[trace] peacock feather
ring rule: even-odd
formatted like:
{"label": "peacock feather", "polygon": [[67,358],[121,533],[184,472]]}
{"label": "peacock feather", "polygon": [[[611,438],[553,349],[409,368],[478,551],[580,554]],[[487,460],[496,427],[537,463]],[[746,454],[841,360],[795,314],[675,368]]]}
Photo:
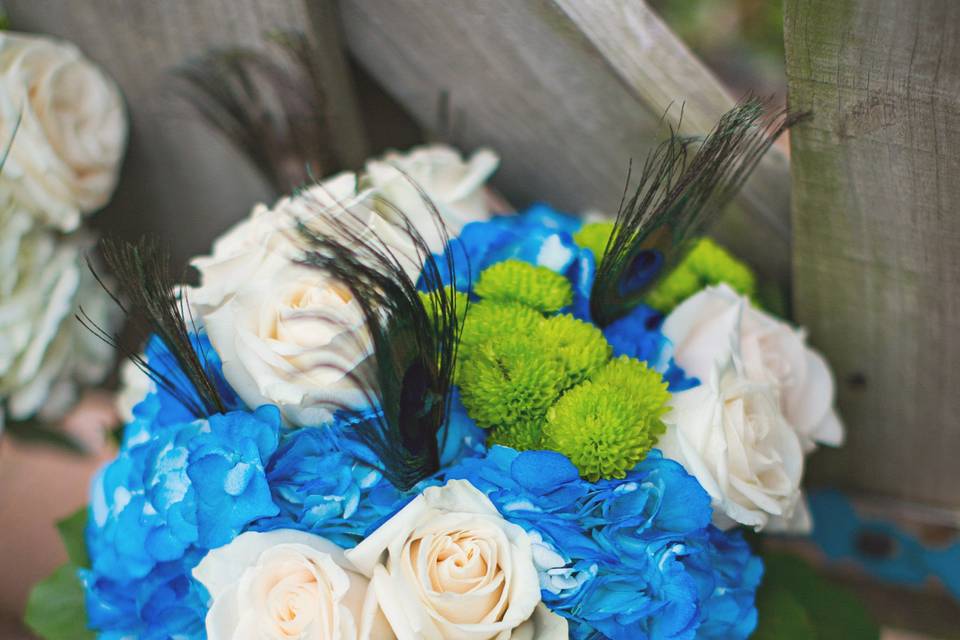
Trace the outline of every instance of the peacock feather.
{"label": "peacock feather", "polygon": [[[340,207],[316,207],[316,216],[297,225],[307,247],[302,262],[310,267],[322,270],[349,289],[362,312],[371,343],[374,363],[372,374],[358,380],[369,403],[380,410],[361,414],[354,409],[342,408],[365,416],[359,423],[360,436],[380,459],[385,478],[404,491],[439,469],[439,437],[447,418],[458,346],[467,299],[452,286],[443,286],[442,274],[454,273],[453,257],[437,258],[407,216],[383,201],[377,206],[390,208],[397,232],[389,243],[355,211]],[[445,243],[448,238],[437,208],[422,191],[420,195]],[[431,291],[432,295],[422,297],[420,290]]]}
{"label": "peacock feather", "polygon": [[598,266],[590,302],[593,319],[602,326],[608,325],[638,304],[659,275],[667,272],[684,254],[693,239],[719,214],[738,192],[757,164],[778,136],[801,117],[783,110],[769,112],[763,100],[747,98],[721,117],[714,129],[701,140],[671,130],[669,138],[654,149],[644,163],[636,186],[630,194],[630,177],[609,239]]}

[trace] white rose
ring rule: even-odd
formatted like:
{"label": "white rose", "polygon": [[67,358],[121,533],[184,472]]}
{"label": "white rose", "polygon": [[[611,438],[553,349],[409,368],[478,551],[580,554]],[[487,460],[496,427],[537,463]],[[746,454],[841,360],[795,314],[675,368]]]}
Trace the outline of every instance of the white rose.
{"label": "white rose", "polygon": [[695,477],[712,498],[715,524],[724,529],[738,522],[759,529],[802,530],[809,525],[800,491],[803,463],[803,452],[797,434],[782,416],[772,384],[748,380],[736,359],[732,358],[725,363],[715,366],[711,373],[701,379],[701,386],[671,395],[671,412],[663,417],[668,429],[657,445],[664,455],[681,463],[688,472]]}
{"label": "white rose", "polygon": [[367,400],[361,388],[366,380],[372,347],[362,310],[347,286],[330,278],[325,272],[297,264],[301,251],[294,236],[293,225],[298,220],[323,233],[340,234],[340,230],[326,227],[316,213],[324,207],[333,207],[362,239],[377,237],[408,267],[411,279],[418,275],[408,237],[364,204],[365,194],[356,192],[356,177],[344,173],[293,198],[283,200],[272,210],[257,210],[253,218],[232,230],[215,245],[214,256],[193,261],[203,277],[200,287],[187,291],[188,299],[200,316],[212,343],[223,362],[224,376],[249,407],[269,403],[279,406],[287,422],[300,426],[316,426],[328,421],[337,408],[362,406]]}
{"label": "white rose", "polygon": [[218,309],[203,318],[211,343],[221,358],[225,378],[248,406],[255,407],[267,403],[278,405],[287,422],[300,426],[317,426],[329,421],[337,408],[361,406],[365,399],[360,389],[372,347],[360,307],[348,289],[319,271],[290,263],[283,268],[271,269],[269,278],[256,277]]}
{"label": "white rose", "polygon": [[256,206],[249,217],[228,230],[213,243],[212,255],[195,257],[190,263],[200,273],[201,285],[188,290],[189,303],[202,314],[214,310],[255,277],[268,275],[272,266],[285,266],[301,255],[302,250],[296,241],[296,225],[298,221],[308,222],[322,211],[336,207],[362,215],[369,215],[364,210],[364,202],[370,199],[371,191],[357,191],[357,175],[345,171],[294,196],[281,198],[271,209],[261,204]]}
{"label": "white rose", "polygon": [[361,639],[386,640],[393,637],[368,590],[368,580],[353,569],[340,547],[319,536],[295,530],[277,530],[265,533],[250,532],[242,534],[225,546],[210,551],[193,571],[193,575],[209,592],[212,602],[206,617],[206,629],[208,640],[354,640]]}
{"label": "white rose", "polygon": [[753,307],[747,298],[740,296],[726,285],[707,288],[683,302],[667,318],[663,326],[663,334],[674,343],[674,359],[688,374],[702,378],[709,375],[715,365],[727,360],[733,352],[742,363],[745,375],[751,381],[772,383],[779,400],[779,405],[789,423],[798,434],[805,451],[811,451],[817,442],[834,446],[843,442],[843,427],[834,409],[834,381],[829,368],[821,355],[806,346],[804,333]]}
{"label": "white rose", "polygon": [[78,385],[99,382],[107,372],[112,361],[112,349],[84,328],[75,318],[81,305],[94,322],[110,333],[118,322],[117,310],[89,272],[81,256],[90,246],[88,239],[80,236],[65,238],[39,227],[33,216],[17,205],[5,187],[0,186],[0,400],[5,404],[7,416],[18,421],[38,414],[43,420],[54,420],[62,416],[74,402]]}
{"label": "white rose", "polygon": [[394,218],[390,205],[403,212],[435,253],[442,250],[442,235],[424,202],[418,187],[424,192],[437,207],[450,235],[455,237],[468,222],[489,219],[490,213],[485,197],[484,186],[499,164],[499,157],[489,149],[479,149],[465,162],[458,151],[444,145],[430,145],[415,148],[406,153],[390,152],[381,159],[368,161],[366,168],[371,184],[387,205],[381,204],[380,210],[389,220]]}
{"label": "white rose", "polygon": [[127,123],[123,103],[116,85],[78,51],[74,45],[49,38],[0,32],[0,139],[5,143],[17,131],[0,179],[12,188],[16,199],[46,223],[66,231],[78,228],[82,214],[98,209],[107,202],[115,186],[127,136]]}
{"label": "white rose", "polygon": [[453,480],[442,487],[428,488],[356,547],[346,553],[348,559],[364,574],[371,577],[371,587],[388,622],[400,640],[515,640],[522,639],[552,640],[568,638],[566,620],[548,610],[540,601],[540,587],[529,536],[522,528],[504,520],[490,501],[467,481]]}

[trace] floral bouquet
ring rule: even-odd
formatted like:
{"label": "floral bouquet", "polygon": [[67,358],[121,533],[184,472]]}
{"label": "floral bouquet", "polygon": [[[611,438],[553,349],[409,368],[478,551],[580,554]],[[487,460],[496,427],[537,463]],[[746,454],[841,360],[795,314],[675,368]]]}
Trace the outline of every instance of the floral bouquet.
{"label": "floral bouquet", "polygon": [[74,315],[84,315],[99,326],[112,329],[121,318],[84,264],[84,255],[93,245],[94,236],[82,227],[83,216],[104,206],[114,189],[126,142],[127,124],[123,102],[115,85],[71,44],[41,36],[0,31],[0,429],[25,438],[57,438],[57,432],[41,426],[60,419],[75,402],[79,386],[99,383],[111,368],[114,352],[74,320]]}
{"label": "floral bouquet", "polygon": [[201,285],[175,288],[156,244],[108,245],[106,256],[120,284],[125,307],[153,333],[143,354],[133,354],[128,393],[137,399],[117,457],[94,479],[89,510],[64,524],[72,561],[34,595],[36,600],[70,593],[79,606],[68,615],[66,637],[84,637],[84,624],[104,638],[528,639],[746,638],[757,625],[756,593],[764,568],[736,527],[801,531],[811,524],[800,492],[804,457],[818,443],[839,444],[843,430],[832,408],[833,382],[823,358],[805,346],[804,334],[762,310],[754,273],[699,232],[733,195],[789,117],[766,117],[760,104],[748,100],[724,116],[711,133],[699,139],[673,135],[649,156],[614,221],[586,221],[539,204],[517,214],[490,216],[483,186],[499,160],[484,150],[465,161],[449,147],[429,147],[372,161],[361,174],[342,173],[254,213],[215,242],[211,255],[194,259]]}

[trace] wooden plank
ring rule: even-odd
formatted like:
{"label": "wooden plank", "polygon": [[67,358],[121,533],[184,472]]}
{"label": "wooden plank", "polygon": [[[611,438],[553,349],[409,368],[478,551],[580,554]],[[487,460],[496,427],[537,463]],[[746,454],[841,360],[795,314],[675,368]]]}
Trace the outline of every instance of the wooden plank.
{"label": "wooden plank", "polygon": [[[671,102],[675,107],[667,117],[674,123],[685,101],[683,131],[703,133],[734,100],[643,2],[583,2],[575,0],[487,0],[481,4],[469,0],[344,0],[340,2],[347,45],[365,68],[406,107],[424,127],[437,124],[437,96],[448,90],[454,109],[465,122],[452,141],[466,148],[489,144],[504,158],[494,184],[518,206],[542,198],[573,212],[595,207],[613,213],[620,200],[629,159],[640,161],[665,132],[661,117]],[[737,251],[782,283],[789,278],[789,178],[785,156],[778,150],[772,151],[741,199],[744,215],[725,218],[717,233]]]}
{"label": "wooden plank", "polygon": [[301,29],[307,31],[318,51],[323,52],[316,61],[322,75],[321,82],[327,97],[326,106],[326,117],[333,132],[332,143],[336,148],[335,153],[345,164],[345,168],[360,169],[368,157],[370,150],[353,81],[348,69],[342,41],[338,8],[334,0],[303,0],[308,21]]}
{"label": "wooden plank", "polygon": [[848,443],[842,450],[820,453],[814,460],[821,479],[853,488],[954,508],[960,507],[960,216],[960,2],[952,0],[788,0],[786,4],[786,51],[791,106],[814,111],[814,117],[792,133],[794,192],[794,306],[800,321],[809,327],[813,342],[826,352],[837,373],[840,409],[848,424]]}
{"label": "wooden plank", "polygon": [[247,214],[254,203],[273,200],[267,185],[227,142],[201,122],[178,93],[179,84],[170,74],[174,68],[214,47],[264,47],[264,34],[272,30],[310,31],[319,45],[329,47],[324,60],[324,75],[328,78],[330,115],[337,124],[338,138],[351,153],[351,163],[360,165],[366,149],[338,40],[332,2],[307,0],[89,0],[6,0],[5,5],[14,30],[49,33],[71,40],[116,79],[126,96],[132,119],[131,141],[122,179],[112,204],[94,219],[101,228],[130,237],[156,232],[171,241],[177,260],[208,251],[211,240],[227,226]]}

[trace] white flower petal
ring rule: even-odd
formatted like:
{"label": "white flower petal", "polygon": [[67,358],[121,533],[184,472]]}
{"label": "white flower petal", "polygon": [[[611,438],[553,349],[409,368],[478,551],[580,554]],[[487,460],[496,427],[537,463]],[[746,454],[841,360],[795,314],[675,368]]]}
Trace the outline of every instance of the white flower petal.
{"label": "white flower petal", "polygon": [[[486,640],[493,638],[528,637],[533,623],[538,638],[565,637],[566,624],[540,612],[540,586],[530,538],[523,529],[504,520],[487,497],[464,480],[452,480],[442,487],[429,487],[346,555],[353,564],[372,579],[371,583],[385,617],[399,638]],[[541,636],[538,624],[542,625],[545,635]]]}
{"label": "white flower petal", "polygon": [[680,304],[664,321],[663,333],[672,342],[677,363],[703,383],[700,387],[672,395],[672,412],[665,419],[669,427],[659,445],[667,456],[680,461],[701,483],[714,501],[716,524],[729,527],[734,521],[758,528],[766,526],[804,526],[799,499],[799,487],[803,470],[803,455],[815,448],[816,443],[840,444],[844,431],[833,409],[834,381],[823,357],[805,345],[803,333],[751,306],[748,300],[725,285],[706,288]]}
{"label": "white flower petal", "polygon": [[206,587],[213,601],[206,618],[207,635],[212,640],[252,640],[264,637],[296,637],[338,640],[365,640],[392,637],[378,608],[367,579],[355,571],[338,546],[319,536],[295,530],[277,530],[263,533],[251,532],[241,534],[226,546],[210,551],[193,571],[193,576]]}

